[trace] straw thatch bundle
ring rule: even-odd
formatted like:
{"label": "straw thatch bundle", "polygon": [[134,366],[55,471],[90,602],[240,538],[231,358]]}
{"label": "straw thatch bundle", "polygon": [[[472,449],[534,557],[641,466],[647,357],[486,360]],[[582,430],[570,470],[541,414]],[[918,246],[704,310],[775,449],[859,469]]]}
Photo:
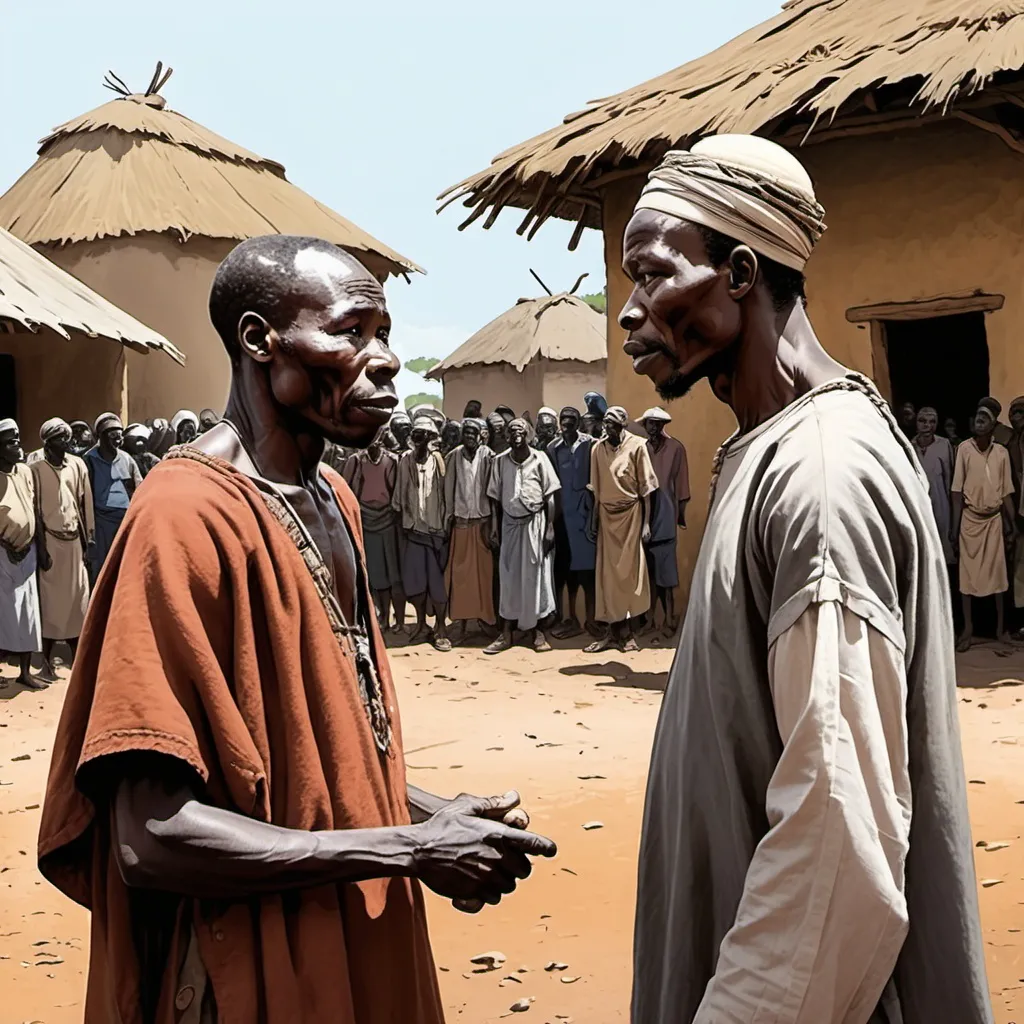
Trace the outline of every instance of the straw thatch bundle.
{"label": "straw thatch bundle", "polygon": [[462,228],[490,210],[484,226],[488,228],[505,205],[529,211],[518,231],[532,234],[551,216],[579,221],[570,246],[574,248],[585,226],[600,227],[600,188],[657,160],[666,150],[718,132],[761,133],[792,145],[825,140],[837,132],[865,134],[953,116],[997,135],[1014,148],[1024,151],[1024,94],[1018,91],[1019,70],[1024,64],[1024,0],[788,0],[780,14],[699,59],[610,98],[595,101],[557,127],[499,155],[488,168],[442,193],[445,204],[461,199],[474,210]]}
{"label": "straw thatch bundle", "polygon": [[114,305],[5,230],[0,229],[0,332],[31,331],[47,328],[68,341],[71,332],[113,340],[140,352],[163,351],[181,364],[185,361],[182,353],[170,342]]}
{"label": "straw thatch bundle", "polygon": [[145,93],[132,93],[112,72],[104,84],[120,97],[62,125],[41,141],[36,163],[0,198],[0,224],[30,244],[62,244],[144,232],[172,232],[185,241],[194,235],[237,240],[277,232],[323,237],[351,251],[374,272],[400,274],[421,268],[287,181],[283,165],[244,149],[169,108],[159,92],[172,72],[159,65]]}
{"label": "straw thatch bundle", "polygon": [[508,363],[520,373],[533,359],[568,360],[590,363],[607,357],[606,318],[574,294],[564,292],[532,299],[522,299],[478,331],[450,355],[428,371],[425,377],[441,381],[449,370],[472,365]]}

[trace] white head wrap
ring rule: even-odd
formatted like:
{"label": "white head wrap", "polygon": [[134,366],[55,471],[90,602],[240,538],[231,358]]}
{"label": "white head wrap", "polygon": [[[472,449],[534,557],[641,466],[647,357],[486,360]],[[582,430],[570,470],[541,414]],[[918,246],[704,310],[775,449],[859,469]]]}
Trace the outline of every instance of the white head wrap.
{"label": "white head wrap", "polygon": [[72,436],[72,430],[69,424],[61,418],[55,417],[46,421],[42,426],[40,430],[40,440],[44,443],[52,437],[63,436],[69,440]]}
{"label": "white head wrap", "polygon": [[0,436],[20,431],[19,430],[17,422],[12,418],[7,418],[0,420]]}
{"label": "white head wrap", "polygon": [[143,424],[136,423],[128,426],[125,431],[125,437],[132,436],[138,436],[142,438],[144,442],[148,442],[152,435],[152,430]]}
{"label": "white head wrap", "polygon": [[629,417],[625,408],[620,406],[610,406],[605,413],[605,419],[610,418],[624,427],[628,425]]}
{"label": "white head wrap", "polygon": [[649,420],[654,420],[668,423],[673,420],[669,413],[659,407],[652,407],[644,412],[640,418],[640,423]]}
{"label": "white head wrap", "polygon": [[427,415],[419,415],[414,418],[412,422],[412,431],[423,430],[428,432],[434,436],[438,436],[439,432],[435,420],[431,417]]}
{"label": "white head wrap", "polygon": [[199,417],[192,411],[183,409],[178,411],[171,420],[171,425],[176,434],[182,422],[191,422],[198,432],[199,426]]}
{"label": "white head wrap", "polygon": [[558,414],[553,408],[545,406],[539,409],[537,415],[538,422],[542,416],[548,416],[557,421],[558,419]]}
{"label": "white head wrap", "polygon": [[780,145],[756,136],[727,134],[707,137],[687,151],[670,151],[652,173],[636,207],[665,213],[708,228],[746,244],[756,252],[790,268],[802,271],[824,229],[824,209],[818,204],[809,175],[797,159]]}
{"label": "white head wrap", "polygon": [[100,415],[95,422],[94,427],[94,434],[97,440],[99,440],[104,431],[112,429],[123,429],[123,425],[119,416],[111,412],[107,412]]}

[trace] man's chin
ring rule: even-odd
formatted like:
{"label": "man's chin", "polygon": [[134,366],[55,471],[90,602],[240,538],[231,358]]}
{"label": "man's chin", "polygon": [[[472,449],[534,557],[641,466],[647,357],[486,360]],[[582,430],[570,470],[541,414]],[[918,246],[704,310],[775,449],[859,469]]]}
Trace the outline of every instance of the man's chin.
{"label": "man's chin", "polygon": [[698,382],[706,377],[706,373],[694,374],[684,374],[676,372],[659,382],[655,382],[655,389],[660,398],[666,401],[673,401],[683,398]]}

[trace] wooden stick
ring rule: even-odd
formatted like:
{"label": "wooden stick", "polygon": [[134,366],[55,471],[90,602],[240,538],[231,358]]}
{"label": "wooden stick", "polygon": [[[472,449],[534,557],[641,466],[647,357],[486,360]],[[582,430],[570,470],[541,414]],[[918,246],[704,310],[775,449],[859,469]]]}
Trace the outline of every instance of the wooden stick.
{"label": "wooden stick", "polygon": [[547,294],[547,295],[552,297],[553,293],[534,270],[531,268],[529,271],[531,275],[535,278]]}
{"label": "wooden stick", "polygon": [[961,110],[954,110],[951,116],[997,136],[1012,150],[1024,155],[1024,143],[1001,124],[990,121]]}

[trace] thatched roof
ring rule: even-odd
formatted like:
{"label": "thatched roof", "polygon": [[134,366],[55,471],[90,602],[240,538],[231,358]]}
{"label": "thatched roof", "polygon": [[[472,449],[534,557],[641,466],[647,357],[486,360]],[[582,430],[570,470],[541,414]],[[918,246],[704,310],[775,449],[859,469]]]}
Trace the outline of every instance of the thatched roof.
{"label": "thatched roof", "polygon": [[60,244],[147,232],[173,232],[183,240],[195,235],[238,240],[274,232],[324,237],[352,252],[374,272],[398,274],[422,269],[286,180],[284,166],[240,147],[168,107],[157,90],[168,80],[160,66],[146,93],[132,94],[121,84],[107,83],[120,97],[60,126],[41,141],[37,161],[0,199],[0,225],[31,244]]}
{"label": "thatched roof", "polygon": [[180,363],[184,363],[184,356],[172,343],[114,305],[5,230],[0,229],[0,333],[26,330],[34,333],[46,327],[68,340],[72,331],[95,337],[105,337],[138,351],[161,350]]}
{"label": "thatched roof", "polygon": [[535,358],[592,362],[607,358],[606,318],[574,294],[564,292],[532,299],[523,299],[479,330],[450,355],[428,371],[424,376],[441,381],[448,370],[475,365],[507,363],[520,372]]}
{"label": "thatched roof", "polygon": [[487,228],[505,205],[529,210],[518,231],[533,233],[550,215],[580,222],[570,246],[574,248],[585,226],[600,227],[600,188],[653,163],[668,149],[710,134],[735,132],[763,134],[792,145],[826,140],[837,132],[865,134],[953,116],[999,136],[1015,149],[1023,149],[1024,105],[1017,72],[1024,64],[1024,1],[1010,0],[789,0],[777,16],[741,35],[706,56],[566,117],[562,124],[497,156],[489,168],[448,189],[440,199],[461,200],[474,211],[462,227],[488,211]]}

